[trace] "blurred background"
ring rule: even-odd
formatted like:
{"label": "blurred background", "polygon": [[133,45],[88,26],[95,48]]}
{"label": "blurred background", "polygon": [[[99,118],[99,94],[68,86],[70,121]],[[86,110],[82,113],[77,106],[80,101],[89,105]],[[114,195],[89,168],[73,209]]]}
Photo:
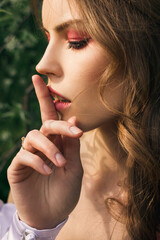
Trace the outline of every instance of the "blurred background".
{"label": "blurred background", "polygon": [[42,56],[47,43],[35,19],[33,10],[29,0],[0,0],[0,199],[6,202],[8,197],[9,187],[6,176],[8,165],[18,151],[21,145],[21,137],[26,135],[26,134],[30,129],[39,128],[41,123],[38,102],[35,95],[31,80],[32,75],[36,73],[35,68],[36,65]]}

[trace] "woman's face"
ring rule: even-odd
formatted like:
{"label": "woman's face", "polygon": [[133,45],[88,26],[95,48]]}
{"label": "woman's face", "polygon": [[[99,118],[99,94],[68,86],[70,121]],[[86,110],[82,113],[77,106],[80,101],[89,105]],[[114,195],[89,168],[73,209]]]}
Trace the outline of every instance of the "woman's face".
{"label": "woman's face", "polygon": [[[43,57],[36,68],[39,73],[47,75],[48,79],[48,85],[51,91],[55,91],[71,102],[68,103],[57,100],[55,104],[57,109],[61,114],[64,120],[66,120],[72,116],[76,116],[78,125],[84,132],[98,127],[109,120],[113,120],[114,116],[110,111],[106,109],[99,99],[98,94],[98,89],[99,79],[101,75],[107,67],[110,61],[110,57],[106,55],[105,51],[84,31],[83,25],[83,21],[78,14],[78,10],[74,9],[70,10],[67,0],[44,0],[42,8],[42,19],[43,25],[49,40],[49,42]],[[119,108],[121,104],[121,91],[119,87],[115,87],[115,81],[107,85],[105,91],[106,99],[110,107]],[[78,28],[74,25],[76,20]]]}

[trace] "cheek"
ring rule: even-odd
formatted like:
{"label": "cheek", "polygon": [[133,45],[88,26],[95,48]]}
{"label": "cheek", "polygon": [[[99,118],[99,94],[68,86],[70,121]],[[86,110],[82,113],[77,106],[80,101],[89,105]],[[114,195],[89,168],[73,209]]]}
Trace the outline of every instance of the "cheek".
{"label": "cheek", "polygon": [[73,56],[69,56],[68,61],[66,65],[67,66],[66,71],[68,83],[68,89],[72,94],[75,98],[73,102],[70,110],[66,115],[66,119],[73,115],[76,115],[78,122],[79,127],[83,129],[84,131],[88,131],[97,127],[98,127],[110,119],[113,118],[113,114],[104,107],[99,98],[98,91],[98,82],[97,82],[104,71],[107,67],[109,63],[109,56],[107,59],[102,50],[97,49],[89,47],[81,53],[76,52]]}
{"label": "cheek", "polygon": [[109,61],[104,54],[104,51],[99,49],[92,44],[92,46],[88,46],[87,48],[82,51],[76,51],[71,54],[67,56],[65,63],[66,63],[65,68],[66,68],[64,72],[68,75],[68,80],[69,78],[71,82],[72,80],[74,85],[76,81],[78,85],[80,84],[85,87],[86,86],[91,83],[98,80],[101,75],[107,67],[109,63]]}

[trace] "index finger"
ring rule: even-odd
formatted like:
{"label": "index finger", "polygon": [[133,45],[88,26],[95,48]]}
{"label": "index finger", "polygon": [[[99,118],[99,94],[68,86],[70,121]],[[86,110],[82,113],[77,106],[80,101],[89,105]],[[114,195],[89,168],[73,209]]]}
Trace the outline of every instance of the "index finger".
{"label": "index finger", "polygon": [[52,99],[51,97],[48,89],[42,78],[38,75],[34,75],[32,78],[33,83],[35,90],[39,103],[40,107],[41,115],[42,122],[45,122],[47,120],[58,120],[58,116]]}

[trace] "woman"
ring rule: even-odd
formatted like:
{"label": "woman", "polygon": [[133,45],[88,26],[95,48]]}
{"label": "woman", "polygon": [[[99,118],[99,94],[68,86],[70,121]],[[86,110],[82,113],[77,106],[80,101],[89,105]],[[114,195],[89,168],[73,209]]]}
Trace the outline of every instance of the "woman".
{"label": "woman", "polygon": [[[49,42],[43,57],[35,69],[49,78],[47,87],[38,75],[33,77],[33,82],[41,108],[42,124],[40,130],[32,130],[23,140],[22,148],[14,159],[8,170],[8,177],[19,218],[34,233],[41,234],[47,228],[46,233],[54,235],[55,227],[62,222],[59,231],[69,216],[68,221],[56,237],[57,240],[109,239],[116,240],[145,240],[158,239],[158,231],[160,211],[159,188],[160,168],[159,164],[160,156],[159,138],[160,74],[160,19],[159,15],[160,7],[160,1],[142,0],[137,1],[89,0],[44,0],[42,10],[42,23]],[[57,112],[62,119],[58,120]],[[54,103],[50,97],[54,97]],[[81,150],[79,144],[80,137]]]}

